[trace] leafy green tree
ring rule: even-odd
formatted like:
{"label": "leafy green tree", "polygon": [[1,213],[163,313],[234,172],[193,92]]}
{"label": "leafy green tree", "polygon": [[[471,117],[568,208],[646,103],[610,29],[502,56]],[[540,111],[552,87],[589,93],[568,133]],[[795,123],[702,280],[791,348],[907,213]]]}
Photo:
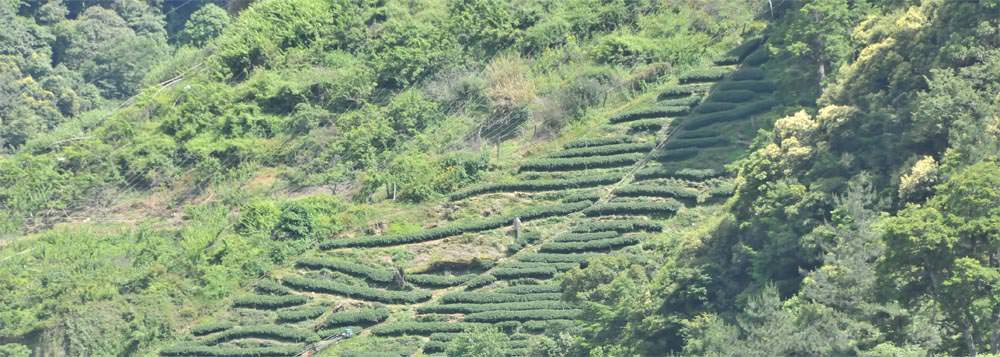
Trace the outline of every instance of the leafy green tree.
{"label": "leafy green tree", "polygon": [[498,356],[504,354],[511,349],[510,337],[497,328],[486,328],[463,333],[450,341],[445,350],[446,355],[456,357],[460,356],[479,357]]}
{"label": "leafy green tree", "polygon": [[230,19],[228,13],[220,7],[212,3],[208,3],[192,13],[185,26],[178,35],[180,42],[198,47],[203,47],[211,40],[218,36],[229,23]]}
{"label": "leafy green tree", "polygon": [[452,35],[434,24],[419,22],[399,20],[391,20],[383,24],[383,28],[370,42],[366,50],[376,72],[379,84],[393,88],[400,88],[418,81],[448,65],[456,59],[456,47]]}
{"label": "leafy green tree", "polygon": [[459,42],[481,57],[490,57],[511,45],[515,43],[520,36],[519,20],[514,10],[509,4],[495,0],[450,0],[448,6],[448,16],[451,32],[457,35]]}
{"label": "leafy green tree", "polygon": [[792,14],[793,18],[785,32],[785,49],[794,55],[807,58],[817,66],[820,78],[825,79],[829,72],[843,64],[852,57],[856,49],[856,44],[852,41],[851,32],[856,24],[864,18],[871,8],[867,0],[854,1],[844,0],[819,0],[804,3]]}

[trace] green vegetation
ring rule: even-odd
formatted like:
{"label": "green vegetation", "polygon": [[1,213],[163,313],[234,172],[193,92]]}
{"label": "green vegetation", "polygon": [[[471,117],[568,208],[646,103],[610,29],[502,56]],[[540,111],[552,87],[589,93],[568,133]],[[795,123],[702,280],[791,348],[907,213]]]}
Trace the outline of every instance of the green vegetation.
{"label": "green vegetation", "polygon": [[602,156],[627,153],[643,152],[647,152],[654,147],[654,143],[627,143],[625,144],[605,145],[601,146],[570,149],[558,152],[549,156],[555,158],[585,157],[594,156]]}
{"label": "green vegetation", "polygon": [[273,346],[271,347],[249,347],[243,348],[239,347],[219,346],[204,346],[191,345],[187,346],[174,346],[160,350],[160,355],[165,356],[191,356],[214,357],[278,357],[293,356],[299,353],[303,350],[304,346],[300,345]]}
{"label": "green vegetation", "polygon": [[431,296],[430,292],[421,290],[403,291],[384,290],[358,286],[353,286],[333,281],[317,279],[302,278],[294,277],[287,277],[282,280],[285,285],[291,288],[303,291],[338,295],[363,300],[379,302],[390,304],[410,304],[428,300]]}
{"label": "green vegetation", "polygon": [[429,335],[434,333],[449,332],[459,332],[482,326],[484,324],[464,322],[398,322],[390,324],[377,326],[372,329],[372,333],[376,335]]}
{"label": "green vegetation", "polygon": [[455,286],[463,284],[470,280],[474,279],[477,275],[473,274],[459,275],[419,274],[409,274],[405,276],[407,282],[421,286],[438,288]]}
{"label": "green vegetation", "polygon": [[635,236],[624,236],[622,237],[574,242],[556,242],[543,244],[540,248],[540,251],[546,253],[569,253],[592,252],[598,252],[612,250],[640,243],[640,239]]}
{"label": "green vegetation", "polygon": [[556,190],[562,190],[576,188],[586,188],[610,184],[621,180],[621,174],[609,174],[605,175],[585,176],[580,177],[561,179],[549,179],[527,180],[511,183],[485,184],[470,187],[455,193],[448,197],[452,200],[458,200],[483,194],[499,192],[524,191],[529,192]]}
{"label": "green vegetation", "polygon": [[296,322],[313,319],[318,317],[330,309],[326,306],[305,306],[299,308],[289,309],[285,309],[277,311],[277,322]]}
{"label": "green vegetation", "polygon": [[256,326],[240,326],[229,329],[211,336],[209,342],[212,344],[218,344],[227,341],[246,338],[256,338],[271,339],[289,342],[315,342],[319,340],[319,336],[312,332],[278,325],[258,325]]}
{"label": "green vegetation", "polygon": [[665,106],[661,107],[652,108],[628,112],[614,116],[609,119],[609,122],[613,124],[629,122],[641,119],[659,118],[681,116],[687,114],[690,109],[688,106]]}
{"label": "green vegetation", "polygon": [[623,136],[621,137],[615,137],[596,139],[586,139],[578,140],[568,143],[563,146],[566,149],[570,149],[602,146],[609,145],[624,144],[631,143],[632,139],[628,137]]}
{"label": "green vegetation", "polygon": [[501,321],[520,321],[545,320],[570,319],[577,316],[582,311],[574,309],[564,309],[554,310],[540,309],[538,310],[522,310],[500,311],[489,311],[470,313],[465,316],[464,321],[473,322],[480,322],[495,323]]}
{"label": "green vegetation", "polygon": [[191,334],[195,336],[201,336],[220,331],[226,330],[235,326],[232,322],[211,322],[197,325],[191,328]]}
{"label": "green vegetation", "polygon": [[386,320],[389,316],[389,311],[384,308],[361,308],[339,312],[332,314],[325,319],[318,327],[328,329],[332,328],[352,326],[359,326],[366,327]]}
{"label": "green vegetation", "polygon": [[391,282],[394,278],[394,274],[392,271],[379,268],[370,267],[359,263],[342,259],[330,258],[304,258],[296,261],[296,266],[311,269],[328,269],[334,271],[340,272],[378,283],[386,283]]}
{"label": "green vegetation", "polygon": [[527,161],[520,166],[520,171],[564,171],[579,170],[601,168],[613,168],[617,167],[628,166],[642,159],[644,153],[629,153],[603,156],[594,156],[575,158],[546,158]]}
{"label": "green vegetation", "polygon": [[233,306],[236,307],[260,309],[267,309],[271,310],[286,307],[300,305],[304,304],[309,301],[308,297],[300,295],[282,295],[278,296],[270,295],[252,295],[237,297],[233,302]]}
{"label": "green vegetation", "polygon": [[545,300],[559,300],[561,294],[557,293],[530,293],[524,294],[504,293],[482,292],[457,292],[447,294],[442,296],[440,301],[445,304],[468,303],[499,303],[522,302]]}
{"label": "green vegetation", "polygon": [[622,233],[643,231],[650,232],[657,232],[661,231],[663,227],[658,223],[645,220],[621,219],[615,220],[593,221],[580,225],[574,226],[571,231],[575,233],[595,232],[606,231],[614,231]]}

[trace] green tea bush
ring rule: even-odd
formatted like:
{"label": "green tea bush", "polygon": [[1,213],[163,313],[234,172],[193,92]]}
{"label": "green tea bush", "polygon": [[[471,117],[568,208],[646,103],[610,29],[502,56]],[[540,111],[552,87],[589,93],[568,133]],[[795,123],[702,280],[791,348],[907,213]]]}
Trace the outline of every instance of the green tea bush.
{"label": "green tea bush", "polygon": [[739,64],[740,60],[739,56],[733,55],[725,55],[713,60],[713,64],[722,66],[729,65],[734,65]]}
{"label": "green tea bush", "polygon": [[521,165],[519,171],[563,171],[587,169],[600,168],[611,168],[631,165],[643,158],[644,153],[631,153],[627,154],[623,154],[604,156],[596,156],[581,158],[547,158],[530,160]]}
{"label": "green tea bush", "polygon": [[265,309],[270,310],[286,307],[301,305],[309,301],[308,297],[300,295],[250,295],[238,297],[234,299],[233,306],[239,308]]}
{"label": "green tea bush", "polygon": [[210,323],[205,323],[194,326],[191,330],[191,334],[195,336],[201,336],[220,331],[226,330],[235,326],[232,322],[212,322]]}
{"label": "green tea bush", "polygon": [[577,306],[561,301],[547,300],[509,303],[462,304],[450,304],[421,306],[416,309],[417,313],[424,314],[453,314],[457,313],[466,314],[490,311],[515,311],[520,310],[555,309],[573,309]]}
{"label": "green tea bush", "polygon": [[320,340],[319,336],[312,331],[304,330],[278,325],[258,325],[254,326],[243,326],[230,329],[215,335],[209,341],[210,344],[217,344],[228,341],[239,339],[247,338],[268,339],[289,342],[315,342]]}
{"label": "green tea bush", "polygon": [[522,302],[545,300],[560,300],[562,293],[541,293],[519,294],[512,294],[488,292],[454,292],[442,296],[440,300],[442,304],[469,303],[477,303],[481,304],[490,303],[499,303]]}
{"label": "green tea bush", "polygon": [[725,146],[731,143],[727,137],[719,136],[714,137],[696,138],[675,139],[671,140],[664,144],[663,149],[673,149],[696,148],[704,148]]}
{"label": "green tea bush", "polygon": [[298,290],[339,295],[360,300],[373,301],[391,304],[411,304],[425,301],[431,299],[431,293],[423,290],[403,291],[395,291],[348,285],[333,281],[328,280],[312,279],[292,276],[284,279],[283,283],[287,286]]}
{"label": "green tea bush", "polygon": [[503,321],[517,321],[548,320],[571,319],[578,317],[582,310],[577,309],[570,309],[556,310],[547,309],[543,310],[525,310],[493,311],[487,311],[467,314],[463,320],[467,322],[474,322],[495,323]]}
{"label": "green tea bush", "polygon": [[487,325],[479,323],[457,322],[398,322],[390,324],[377,326],[371,329],[372,334],[379,336],[419,335],[426,336],[434,333],[451,332],[460,332],[486,326]]}
{"label": "green tea bush", "polygon": [[638,180],[644,180],[662,178],[670,178],[697,181],[723,176],[725,174],[723,170],[707,169],[692,169],[688,168],[675,171],[668,170],[667,168],[660,166],[642,169],[636,172],[635,177]]}
{"label": "green tea bush", "polygon": [[562,197],[561,201],[565,203],[574,202],[585,201],[583,200],[595,201],[599,200],[601,196],[601,192],[592,190],[589,191],[579,192],[569,194]]}
{"label": "green tea bush", "polygon": [[337,258],[325,258],[310,257],[300,259],[295,263],[298,267],[310,269],[327,269],[339,272],[378,283],[385,283],[392,282],[394,278],[394,274],[392,271],[371,267],[355,262]]}
{"label": "green tea bush", "polygon": [[527,321],[522,324],[523,329],[529,332],[544,332],[547,330],[562,331],[573,326],[575,324],[574,320],[564,319],[559,320],[543,320]]}
{"label": "green tea bush", "polygon": [[[547,283],[545,284],[521,285],[511,286],[498,289],[491,291],[495,293],[516,294],[545,293],[558,293],[562,291],[560,284]],[[547,254],[535,254],[538,255],[549,255]],[[563,257],[568,255],[559,255]]]}
{"label": "green tea bush", "polygon": [[427,342],[423,345],[422,350],[425,354],[430,353],[444,352],[448,345],[448,342],[431,340]]}
{"label": "green tea bush", "polygon": [[465,290],[472,290],[480,288],[488,285],[493,283],[497,281],[497,279],[494,275],[490,274],[484,274],[486,275],[481,275],[468,281],[465,285]]}
{"label": "green tea bush", "polygon": [[757,67],[743,67],[730,75],[728,79],[736,81],[751,80],[761,80],[765,78],[765,72],[761,68]]}
{"label": "green tea bush", "polygon": [[541,267],[523,268],[501,267],[493,270],[491,274],[498,279],[509,280],[507,279],[526,278],[534,278],[545,279],[550,278],[558,272],[554,267]]}
{"label": "green tea bush", "polygon": [[327,249],[387,246],[422,242],[445,238],[471,232],[476,232],[504,227],[511,224],[515,216],[524,221],[568,214],[584,209],[590,205],[590,201],[583,201],[547,206],[537,206],[526,208],[511,214],[444,227],[430,229],[410,234],[386,235],[334,240],[320,244],[320,249]]}
{"label": "green tea bush", "polygon": [[615,124],[633,121],[641,119],[660,118],[667,117],[682,116],[687,114],[690,110],[690,106],[666,106],[639,110],[628,112],[614,116],[609,119],[609,123]]}
{"label": "green tea bush", "polygon": [[664,119],[648,119],[644,120],[637,120],[629,123],[628,130],[629,133],[635,133],[656,131],[661,129],[661,128],[669,123],[669,121]]}
{"label": "green tea bush", "polygon": [[714,90],[705,101],[710,102],[742,103],[750,100],[756,97],[758,93],[748,90]]}
{"label": "green tea bush", "polygon": [[248,347],[214,346],[192,345],[177,345],[160,350],[160,356],[186,356],[209,357],[285,357],[298,355],[305,349],[305,345],[289,345],[262,347]]}
{"label": "green tea bush", "polygon": [[720,136],[723,134],[721,130],[714,128],[702,128],[704,129],[692,130],[685,130],[680,132],[676,135],[677,139],[695,139],[700,138],[715,137]]}
{"label": "green tea bush", "polygon": [[750,116],[764,112],[778,104],[775,100],[769,98],[740,105],[734,109],[713,113],[703,114],[688,116],[680,125],[683,129],[693,130],[705,127],[709,125],[737,120],[746,119]]}
{"label": "green tea bush", "polygon": [[591,216],[618,215],[665,215],[675,213],[682,205],[677,202],[610,202],[593,206],[583,211],[584,215]]}
{"label": "green tea bush", "polygon": [[[520,260],[527,262],[563,263],[573,263],[577,264],[593,257],[593,254],[559,254],[537,253],[529,254],[519,257]],[[496,292],[505,292],[499,290]],[[527,287],[532,285],[526,285]]]}
{"label": "green tea bush", "polygon": [[693,113],[709,113],[728,110],[735,108],[737,105],[733,103],[723,102],[710,102],[702,103],[702,104],[694,108]]}
{"label": "green tea bush", "polygon": [[502,265],[501,268],[508,268],[523,269],[545,267],[550,267],[555,269],[558,271],[565,271],[579,266],[579,263],[556,263],[534,262],[528,262],[517,261],[513,262],[507,262]]}
{"label": "green tea bush", "polygon": [[764,64],[769,58],[769,50],[765,48],[760,48],[752,53],[743,60],[743,64],[749,66],[758,66]]}
{"label": "green tea bush", "polygon": [[601,146],[610,145],[631,143],[633,139],[623,136],[617,136],[619,137],[614,137],[594,139],[582,139],[573,141],[568,143],[563,146],[564,149],[570,149]]}
{"label": "green tea bush", "polygon": [[699,152],[697,149],[689,148],[671,149],[663,148],[666,150],[662,150],[653,155],[653,159],[663,162],[678,161],[682,161],[696,156]]}
{"label": "green tea bush", "polygon": [[717,83],[715,89],[721,91],[744,90],[748,90],[757,93],[770,93],[777,89],[776,85],[773,81],[765,80],[742,80],[740,81],[726,81]]}
{"label": "green tea bush", "polygon": [[527,180],[509,183],[497,183],[478,185],[473,186],[450,195],[448,199],[457,200],[488,193],[521,191],[526,192],[531,192],[593,187],[611,184],[617,182],[622,178],[623,174],[608,174],[604,175],[599,175],[557,179],[547,179]]}
{"label": "green tea bush", "polygon": [[385,321],[390,315],[389,311],[385,308],[372,308],[366,307],[333,313],[318,326],[321,328],[327,329],[350,326],[356,326],[367,327]]}
{"label": "green tea bush", "polygon": [[670,87],[662,92],[656,97],[658,101],[669,99],[674,99],[686,97],[705,92],[709,89],[711,84],[701,83],[695,83],[693,84],[687,84]]}
{"label": "green tea bush", "polygon": [[696,105],[701,102],[701,96],[688,96],[684,97],[672,99],[668,99],[657,102],[656,104],[662,106],[682,106],[691,107]]}
{"label": "green tea bush", "polygon": [[[555,237],[554,241],[559,242],[567,242],[584,241],[600,239],[614,238],[620,236],[622,233],[614,231],[604,231],[602,232],[578,233],[567,233]],[[618,190],[616,190],[616,195],[620,195]]]}
{"label": "green tea bush", "polygon": [[673,184],[659,184],[657,185],[632,185],[623,187],[615,191],[615,196],[626,197],[659,197],[672,198],[687,201],[692,201],[696,200],[699,194],[697,190],[690,188]]}
{"label": "green tea bush", "polygon": [[650,221],[638,219],[615,219],[609,220],[588,222],[574,226],[571,231],[576,233],[606,231],[615,231],[623,233],[646,231],[647,232],[660,232],[664,228],[658,223]]}
{"label": "green tea bush", "polygon": [[763,36],[759,36],[748,39],[735,48],[728,52],[730,53],[728,54],[738,57],[741,61],[749,55],[754,51],[761,47],[765,40]]}
{"label": "green tea bush", "polygon": [[477,276],[475,274],[457,275],[421,274],[409,274],[405,276],[405,280],[410,283],[420,286],[426,287],[441,288],[456,286],[463,284]]}
{"label": "green tea bush", "polygon": [[329,309],[325,306],[307,306],[303,307],[277,311],[277,322],[297,322],[316,318],[320,316]]}
{"label": "green tea bush", "polygon": [[652,149],[656,145],[653,143],[627,143],[625,144],[619,144],[594,147],[588,147],[566,150],[552,154],[548,157],[559,158],[602,156],[629,153],[642,152],[646,152]]}
{"label": "green tea bush", "polygon": [[279,295],[286,295],[290,293],[289,289],[281,285],[275,281],[270,279],[266,279],[256,282],[254,290],[260,294]]}
{"label": "green tea bush", "polygon": [[705,82],[712,82],[720,80],[732,70],[724,67],[707,67],[709,68],[698,69],[683,73],[678,78],[679,82],[683,84]]}
{"label": "green tea bush", "polygon": [[621,237],[608,239],[579,242],[556,242],[543,244],[540,248],[540,252],[551,253],[568,253],[591,252],[604,252],[632,245],[639,244],[639,238],[634,236],[625,236]]}

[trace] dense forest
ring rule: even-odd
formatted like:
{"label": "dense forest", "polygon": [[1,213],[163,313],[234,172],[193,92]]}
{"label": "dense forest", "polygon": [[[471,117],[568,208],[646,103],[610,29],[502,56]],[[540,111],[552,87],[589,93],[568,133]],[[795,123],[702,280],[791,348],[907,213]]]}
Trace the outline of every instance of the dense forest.
{"label": "dense forest", "polygon": [[1000,1],[980,0],[0,0],[0,356],[716,356],[855,355],[875,356],[1000,355]]}

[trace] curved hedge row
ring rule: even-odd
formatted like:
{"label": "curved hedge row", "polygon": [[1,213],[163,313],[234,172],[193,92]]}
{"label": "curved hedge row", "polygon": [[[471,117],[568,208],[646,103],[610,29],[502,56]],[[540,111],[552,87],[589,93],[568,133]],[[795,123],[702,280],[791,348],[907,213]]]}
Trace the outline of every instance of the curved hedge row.
{"label": "curved hedge row", "polygon": [[678,77],[679,82],[683,84],[705,82],[712,82],[720,80],[732,71],[728,68],[722,67],[708,67],[689,71],[682,74]]}
{"label": "curved hedge row", "polygon": [[720,91],[743,90],[748,90],[757,93],[770,93],[777,89],[776,83],[768,80],[745,80],[741,81],[727,81],[716,83],[716,89]]}
{"label": "curved hedge row", "polygon": [[669,185],[630,185],[620,188],[614,192],[616,196],[625,197],[659,197],[672,198],[684,200],[695,200],[699,195],[699,190],[681,186]]}
{"label": "curved hedge row", "polygon": [[356,326],[367,327],[385,321],[389,316],[389,311],[384,308],[360,308],[338,312],[330,315],[319,327],[327,329],[350,326]]}
{"label": "curved hedge row", "polygon": [[249,347],[245,348],[222,346],[184,345],[170,346],[160,351],[160,356],[188,356],[211,357],[271,357],[296,356],[305,349],[304,345],[277,346],[263,347]]}
{"label": "curved hedge row", "polygon": [[518,285],[501,288],[491,291],[495,293],[520,294],[541,293],[560,293],[562,290],[561,285],[549,283],[547,284],[525,285]]}
{"label": "curved hedge row", "polygon": [[584,201],[584,200],[595,201],[599,200],[601,197],[601,192],[592,190],[589,191],[572,193],[562,197],[561,201],[566,203]]}
{"label": "curved hedge row", "polygon": [[754,66],[758,66],[764,64],[769,58],[769,52],[766,48],[762,48],[755,51],[742,60],[744,65]]}
{"label": "curved hedge row", "polygon": [[719,102],[709,101],[702,104],[694,108],[693,112],[701,114],[704,113],[710,113],[727,110],[731,110],[737,106],[736,104],[727,102]]}
{"label": "curved hedge row", "polygon": [[381,283],[388,283],[393,281],[395,274],[391,271],[368,266],[355,262],[334,258],[326,258],[311,257],[299,259],[295,264],[299,267],[310,269],[327,269],[343,273],[374,282]]}
{"label": "curved hedge row", "polygon": [[768,110],[778,104],[775,100],[769,98],[747,103],[730,110],[706,114],[702,114],[689,116],[680,124],[682,128],[690,130],[698,129],[713,124],[749,118],[748,117]]}
{"label": "curved hedge row", "polygon": [[677,134],[677,139],[697,139],[701,138],[721,136],[722,134],[721,130],[714,128],[702,128],[704,129],[692,130],[684,130]]}
{"label": "curved hedge row", "polygon": [[616,238],[581,242],[556,242],[543,244],[540,248],[540,252],[555,253],[573,253],[599,251],[607,251],[617,249],[628,246],[638,244],[640,240],[635,236],[624,236]]}
{"label": "curved hedge row", "polygon": [[405,280],[410,283],[422,286],[426,286],[438,288],[450,287],[463,284],[477,276],[478,275],[472,274],[460,275],[456,276],[432,274],[410,274],[405,276]]}
{"label": "curved hedge row", "polygon": [[730,75],[729,79],[737,81],[748,80],[761,80],[765,78],[765,72],[761,68],[757,67],[743,67]]}
{"label": "curved hedge row", "polygon": [[249,338],[268,339],[289,342],[315,342],[320,340],[319,336],[315,333],[311,331],[298,329],[277,325],[258,325],[254,326],[242,326],[227,330],[216,335],[207,342],[211,344],[215,344],[238,339]]}
{"label": "curved hedge row", "polygon": [[647,132],[660,130],[661,128],[669,123],[669,119],[647,119],[645,120],[640,120],[634,121],[629,123],[628,130],[629,133]]}
{"label": "curved hedge row", "polygon": [[549,320],[572,319],[578,316],[582,310],[576,309],[567,309],[561,310],[545,309],[543,310],[537,310],[487,311],[467,314],[463,320],[467,322],[475,322],[494,323],[504,321],[516,321]]}
{"label": "curved hedge row", "polygon": [[467,303],[480,303],[478,304],[493,303],[523,302],[545,300],[560,300],[562,293],[541,293],[519,294],[514,294],[487,292],[454,292],[442,296],[440,300],[442,304]]}
{"label": "curved hedge row", "polygon": [[532,262],[516,261],[514,262],[505,263],[501,268],[506,268],[525,269],[529,268],[550,267],[555,269],[560,272],[572,269],[578,267],[580,263],[568,262],[559,262],[555,263],[547,262]]}
{"label": "curved hedge row", "polygon": [[571,231],[578,233],[604,231],[615,231],[623,233],[644,231],[647,232],[660,232],[664,228],[658,223],[650,221],[638,219],[616,219],[614,220],[596,221],[588,222],[574,226]]}
{"label": "curved hedge row", "polygon": [[659,167],[651,167],[642,169],[636,172],[634,176],[636,180],[644,180],[662,178],[670,178],[688,180],[699,181],[722,176],[725,174],[723,171],[710,169],[683,169],[675,171],[671,171],[661,166]]}
{"label": "curved hedge row", "polygon": [[194,326],[191,330],[191,334],[195,336],[201,336],[220,331],[226,330],[235,326],[232,322],[212,322],[210,323],[205,323]]}
{"label": "curved hedge row", "polygon": [[657,100],[675,99],[689,96],[707,91],[710,87],[711,83],[706,84],[704,83],[698,83],[696,84],[688,84],[671,87],[665,90],[658,95]]}
{"label": "curved hedge row", "polygon": [[339,295],[351,298],[362,300],[374,301],[391,304],[411,304],[426,301],[431,298],[431,293],[423,290],[403,291],[396,291],[376,289],[358,286],[353,286],[327,280],[311,279],[293,276],[283,279],[285,285],[298,290]]}
{"label": "curved hedge row", "polygon": [[578,307],[562,301],[546,300],[538,301],[507,303],[467,304],[453,304],[422,306],[417,308],[417,313],[424,314],[453,314],[457,313],[466,314],[490,311],[508,311],[527,310],[548,309],[552,310],[569,309],[574,309]]}
{"label": "curved hedge row", "polygon": [[297,322],[316,318],[320,316],[328,310],[328,307],[324,306],[304,306],[306,307],[284,310],[279,310],[277,313],[277,320],[280,322]]}
{"label": "curved hedge row", "polygon": [[270,279],[263,279],[265,280],[258,281],[255,285],[255,291],[261,294],[274,295],[286,295],[290,293],[289,289],[281,285],[275,281]]}
{"label": "curved hedge row", "polygon": [[655,104],[662,106],[682,106],[691,107],[696,105],[700,103],[702,98],[699,96],[688,96],[686,97],[677,98],[671,99],[666,99],[658,102]]}
{"label": "curved hedge row", "polygon": [[301,305],[309,301],[308,297],[300,295],[251,295],[234,298],[233,307],[242,308],[247,308],[273,310],[280,308]]}
{"label": "curved hedge row", "polygon": [[731,142],[727,137],[719,136],[714,137],[694,138],[677,139],[671,140],[666,143],[663,148],[666,149],[701,148],[718,147],[727,145]]}
{"label": "curved hedge row", "polygon": [[604,156],[596,156],[577,158],[546,158],[530,160],[526,162],[520,167],[519,171],[558,171],[575,170],[597,168],[611,168],[631,165],[643,158],[644,153],[630,153]]}
{"label": "curved hedge row", "polygon": [[680,161],[688,159],[694,157],[698,154],[699,150],[692,148],[680,148],[678,149],[672,149],[664,151],[661,150],[653,155],[652,159],[663,162]]}
{"label": "curved hedge row", "polygon": [[609,202],[593,206],[583,211],[584,215],[591,216],[618,215],[665,215],[674,213],[683,205],[676,201],[674,202]]}
{"label": "curved hedge row", "polygon": [[735,48],[730,51],[729,53],[739,58],[740,62],[751,53],[761,47],[764,42],[764,37],[759,36],[748,39]]}
{"label": "curved hedge row", "polygon": [[417,335],[429,335],[434,333],[449,332],[460,332],[486,326],[485,324],[464,322],[398,322],[390,324],[377,326],[371,329],[372,334],[380,336]]}
{"label": "curved hedge row", "polygon": [[713,64],[718,65],[734,65],[739,64],[740,60],[739,56],[733,55],[726,55],[713,60]]}
{"label": "curved hedge row", "polygon": [[506,267],[497,268],[492,271],[492,275],[499,279],[506,280],[520,278],[528,278],[547,279],[552,277],[559,271],[554,267],[543,267],[520,268]]}
{"label": "curved hedge row", "polygon": [[538,332],[542,332],[548,328],[558,328],[560,329],[575,325],[575,320],[561,319],[559,320],[541,320],[527,321],[522,324],[521,327],[527,331]]}
{"label": "curved hedge row", "polygon": [[591,139],[582,139],[569,142],[562,147],[565,149],[570,149],[588,147],[592,147],[608,145],[621,144],[633,142],[631,138],[623,136],[616,137]]}
{"label": "curved hedge row", "polygon": [[620,114],[609,118],[609,124],[615,124],[633,121],[641,119],[659,118],[686,115],[690,110],[690,106],[666,106],[662,107],[657,107],[633,111]]}
{"label": "curved hedge row", "polygon": [[[575,233],[570,233],[562,234],[554,238],[554,241],[559,242],[590,241],[590,240],[614,238],[620,236],[622,233],[614,231],[603,231],[601,232]],[[616,189],[616,196],[618,192]]]}
{"label": "curved hedge row", "polygon": [[602,175],[557,179],[545,179],[527,180],[509,183],[501,183],[477,185],[459,191],[449,196],[449,199],[453,201],[488,193],[519,191],[530,192],[594,187],[611,184],[617,182],[622,178],[623,174],[606,174]]}
{"label": "curved hedge row", "polygon": [[472,290],[489,285],[497,281],[497,279],[494,275],[488,274],[484,274],[486,275],[481,275],[475,278],[468,281],[465,285],[465,290]]}
{"label": "curved hedge row", "polygon": [[756,97],[758,93],[748,90],[717,90],[712,92],[706,100],[706,101],[713,102],[740,103],[746,102]]}
{"label": "curved hedge row", "polygon": [[656,145],[653,143],[627,143],[623,144],[619,144],[571,149],[562,151],[549,156],[549,157],[554,158],[586,157],[593,156],[602,156],[627,153],[644,152],[651,150]]}
{"label": "curved hedge row", "polygon": [[[520,261],[531,262],[554,263],[573,263],[577,264],[595,256],[592,254],[560,254],[538,253],[532,253],[534,254],[529,254],[519,257]],[[524,285],[528,287],[533,285]],[[497,292],[502,292],[498,290]]]}
{"label": "curved hedge row", "polygon": [[387,246],[423,242],[454,236],[469,232],[476,232],[498,228],[509,225],[516,216],[524,221],[568,214],[578,211],[590,206],[591,201],[580,201],[582,202],[567,203],[548,206],[537,206],[524,209],[516,213],[497,217],[444,227],[430,229],[419,232],[408,234],[388,235],[334,240],[320,244],[320,249],[326,249]]}

